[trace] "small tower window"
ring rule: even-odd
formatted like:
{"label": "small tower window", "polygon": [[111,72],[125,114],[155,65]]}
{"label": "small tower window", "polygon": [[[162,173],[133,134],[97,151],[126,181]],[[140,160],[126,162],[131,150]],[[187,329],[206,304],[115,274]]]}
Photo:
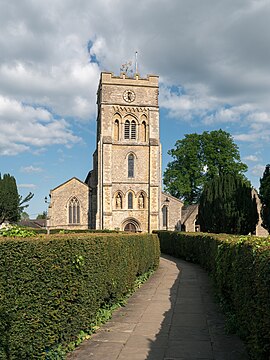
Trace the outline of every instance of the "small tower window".
{"label": "small tower window", "polygon": [[136,139],[136,122],[133,120],[131,123],[131,139]]}
{"label": "small tower window", "polygon": [[117,141],[119,140],[119,120],[115,120],[114,125],[114,140]]}
{"label": "small tower window", "polygon": [[133,196],[132,192],[129,192],[128,195],[128,209],[133,209]]}
{"label": "small tower window", "polygon": [[130,137],[130,124],[129,120],[126,120],[125,123],[124,133],[124,137],[125,139],[129,139]]}
{"label": "small tower window", "polygon": [[133,154],[129,154],[128,159],[128,176],[129,178],[133,178],[134,176],[134,156]]}
{"label": "small tower window", "polygon": [[142,136],[141,137],[143,142],[144,140],[144,143],[147,139],[146,133],[147,129],[146,127],[146,123],[147,122],[143,121],[141,126],[142,126],[141,132]]}
{"label": "small tower window", "polygon": [[80,222],[80,205],[78,199],[75,197],[74,197],[70,200],[68,209],[69,213],[69,224],[79,224]]}
{"label": "small tower window", "polygon": [[163,206],[162,209],[163,226],[164,227],[166,227],[167,229],[168,225],[168,208],[167,206]]}

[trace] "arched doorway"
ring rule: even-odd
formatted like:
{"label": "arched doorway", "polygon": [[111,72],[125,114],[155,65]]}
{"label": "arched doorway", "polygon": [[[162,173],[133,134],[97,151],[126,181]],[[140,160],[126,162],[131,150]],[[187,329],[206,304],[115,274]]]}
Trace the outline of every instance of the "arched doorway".
{"label": "arched doorway", "polygon": [[134,224],[129,222],[129,223],[126,224],[124,228],[124,231],[131,232],[136,232],[136,228]]}
{"label": "arched doorway", "polygon": [[141,231],[141,227],[139,223],[136,219],[132,218],[127,218],[122,224],[121,228],[125,231],[128,232],[139,232]]}

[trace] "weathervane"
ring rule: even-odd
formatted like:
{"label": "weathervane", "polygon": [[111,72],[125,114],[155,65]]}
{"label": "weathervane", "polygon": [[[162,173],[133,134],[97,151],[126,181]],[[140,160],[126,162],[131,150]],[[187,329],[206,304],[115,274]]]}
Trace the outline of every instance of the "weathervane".
{"label": "weathervane", "polygon": [[[120,73],[121,72],[125,73],[128,77],[132,77],[134,72],[133,68],[132,70],[133,64],[133,63],[131,60],[121,65],[120,69]],[[139,73],[138,72],[138,68],[137,55],[138,54],[136,50],[135,55],[135,74]]]}
{"label": "weathervane", "polygon": [[132,61],[129,61],[121,65],[120,70],[120,72],[122,72],[126,73],[127,76],[132,77],[133,73],[132,65]]}

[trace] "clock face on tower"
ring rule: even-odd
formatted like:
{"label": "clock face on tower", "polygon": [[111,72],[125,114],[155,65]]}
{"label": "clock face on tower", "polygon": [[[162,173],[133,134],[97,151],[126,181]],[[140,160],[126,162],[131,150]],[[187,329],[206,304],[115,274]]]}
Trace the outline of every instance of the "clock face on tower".
{"label": "clock face on tower", "polygon": [[123,95],[123,99],[127,102],[133,102],[135,99],[135,95],[134,91],[130,90],[125,90],[127,91],[124,91]]}

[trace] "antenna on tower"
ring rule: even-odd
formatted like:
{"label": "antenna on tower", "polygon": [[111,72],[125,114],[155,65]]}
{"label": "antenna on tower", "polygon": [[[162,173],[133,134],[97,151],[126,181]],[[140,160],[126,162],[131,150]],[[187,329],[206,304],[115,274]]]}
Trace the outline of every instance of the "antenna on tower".
{"label": "antenna on tower", "polygon": [[136,50],[135,55],[135,74],[138,74],[138,58],[137,55],[138,57],[138,53]]}

